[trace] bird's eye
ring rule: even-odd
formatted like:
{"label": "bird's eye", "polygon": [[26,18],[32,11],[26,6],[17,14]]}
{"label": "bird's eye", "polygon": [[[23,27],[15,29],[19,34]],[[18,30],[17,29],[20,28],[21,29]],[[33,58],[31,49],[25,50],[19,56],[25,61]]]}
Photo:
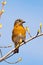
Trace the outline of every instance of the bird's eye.
{"label": "bird's eye", "polygon": [[21,22],[21,20],[18,21]]}

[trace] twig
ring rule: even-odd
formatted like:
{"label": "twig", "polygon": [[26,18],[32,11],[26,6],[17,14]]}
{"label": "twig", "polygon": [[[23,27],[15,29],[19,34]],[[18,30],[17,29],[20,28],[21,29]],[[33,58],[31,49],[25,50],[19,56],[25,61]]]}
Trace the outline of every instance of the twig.
{"label": "twig", "polygon": [[[9,64],[15,64],[21,61],[22,59],[23,58],[19,58],[18,60],[14,62],[10,62],[5,59],[4,61]],[[3,55],[1,49],[0,50],[1,58]],[[13,53],[13,55],[14,55],[14,54]]]}
{"label": "twig", "polygon": [[[4,60],[13,52],[15,52],[13,51],[17,49],[17,48],[23,45],[25,44],[24,43],[20,44],[20,46],[19,45],[19,43],[16,47],[16,48],[15,48],[10,51],[5,55],[1,58],[0,57],[0,62]],[[40,34],[36,36],[36,35],[25,41],[25,43],[26,43],[40,36],[43,36],[43,33]]]}
{"label": "twig", "polygon": [[9,46],[0,46],[0,48],[9,48],[13,46],[11,45],[7,45]]}

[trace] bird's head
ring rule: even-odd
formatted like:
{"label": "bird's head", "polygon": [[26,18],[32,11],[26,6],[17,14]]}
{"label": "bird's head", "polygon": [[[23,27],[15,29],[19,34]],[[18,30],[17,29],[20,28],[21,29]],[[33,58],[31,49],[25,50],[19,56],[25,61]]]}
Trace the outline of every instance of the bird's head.
{"label": "bird's head", "polygon": [[26,22],[21,19],[17,19],[14,24],[14,26],[17,25],[24,25],[22,24]]}

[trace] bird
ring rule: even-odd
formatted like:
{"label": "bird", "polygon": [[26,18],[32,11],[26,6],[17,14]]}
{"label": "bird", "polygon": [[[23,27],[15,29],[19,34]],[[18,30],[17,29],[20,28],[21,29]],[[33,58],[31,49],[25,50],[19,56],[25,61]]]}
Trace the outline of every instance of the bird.
{"label": "bird", "polygon": [[[26,30],[24,26],[23,27],[23,23],[24,23],[26,22],[21,19],[16,19],[18,20],[15,20],[14,26],[12,32],[12,40],[14,43],[16,49],[17,44],[18,45],[19,44],[20,45],[23,41],[25,44],[26,34]],[[14,52],[14,54],[17,53],[19,53],[19,48],[17,48]]]}

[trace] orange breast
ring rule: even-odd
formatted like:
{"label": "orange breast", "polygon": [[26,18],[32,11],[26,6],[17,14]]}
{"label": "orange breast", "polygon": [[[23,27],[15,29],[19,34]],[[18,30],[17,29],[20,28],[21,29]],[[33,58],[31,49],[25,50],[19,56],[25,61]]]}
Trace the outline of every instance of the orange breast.
{"label": "orange breast", "polygon": [[26,36],[26,31],[24,27],[22,26],[16,26],[18,27],[15,26],[13,30],[13,34],[16,36],[18,36],[20,34],[24,36],[25,38]]}

